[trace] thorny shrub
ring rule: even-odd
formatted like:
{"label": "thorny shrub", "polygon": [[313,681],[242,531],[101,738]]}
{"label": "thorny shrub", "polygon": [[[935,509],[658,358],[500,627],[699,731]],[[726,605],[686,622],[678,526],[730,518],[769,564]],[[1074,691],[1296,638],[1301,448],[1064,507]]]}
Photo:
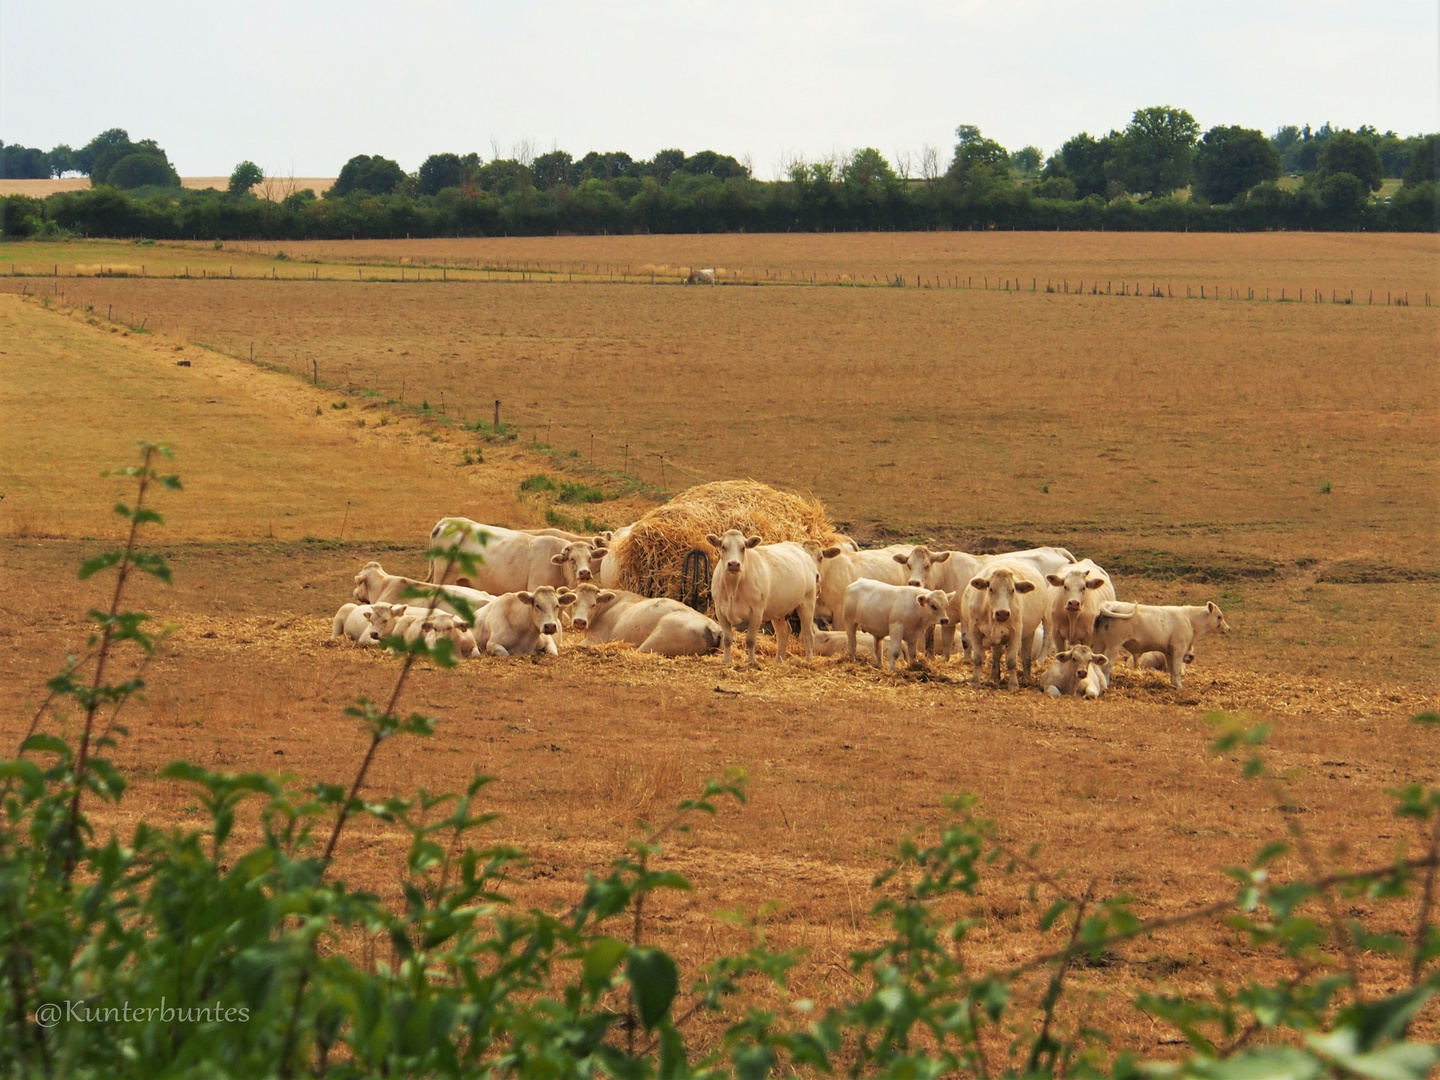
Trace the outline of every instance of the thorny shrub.
{"label": "thorny shrub", "polygon": [[[644,941],[646,900],[657,891],[690,889],[682,875],[657,867],[665,839],[726,798],[745,798],[739,776],[709,784],[663,825],[644,827],[604,876],[589,875],[572,909],[562,914],[517,910],[504,896],[507,874],[523,854],[475,838],[494,817],[476,807],[488,778],[475,778],[462,794],[363,797],[365,774],[386,739],[431,734],[432,720],[398,708],[413,663],[454,664],[450,644],[387,642],[404,660],[385,705],[359,700],[346,712],[372,734],[351,786],[297,786],[265,773],[223,774],[179,761],[160,775],[191,786],[209,818],[205,828],[137,826],[128,840],[95,830],[86,805],[120,803],[127,781],[104,755],[125,732],[116,716],[143,685],[144,663],[158,645],[143,614],[122,610],[126,582],[136,570],[169,582],[165,561],[136,547],[141,527],[162,521],[146,499],[180,483],[155,469],[169,448],[145,445],[134,505],[115,508],[130,523],[126,546],[85,562],[80,577],[114,569],[117,583],[85,650],[54,677],[15,759],[0,762],[0,1070],[10,1076],[380,1076],[758,1080],[775,1073],[893,1077],[897,1080],[958,1076],[1268,1077],[1418,1080],[1440,1063],[1440,1050],[1410,1028],[1440,984],[1440,934],[1435,919],[1440,790],[1412,786],[1392,792],[1396,814],[1417,825],[1424,855],[1358,871],[1325,874],[1298,826],[1234,870],[1235,892],[1225,901],[1146,921],[1135,914],[1130,896],[1076,892],[1004,843],[963,797],[933,836],[905,841],[875,884],[882,898],[871,910],[884,941],[850,957],[861,991],[820,1013],[806,1001],[783,1013],[756,1006],[763,983],[782,987],[801,955],[756,945],[683,974],[672,957]],[[1139,993],[1134,1008],[1173,1025],[1189,1045],[1181,1061],[1147,1065],[1107,1050],[1104,1035],[1057,1022],[1068,972],[1123,942],[1169,926],[1223,919],[1256,950],[1289,957],[1296,975],[1278,983],[1249,982],[1238,958],[1231,983],[1190,999]],[[1064,943],[1006,971],[971,969],[959,950],[973,921],[941,914],[993,872],[1029,875],[1041,933],[1061,928]],[[394,908],[328,872],[348,819],[359,814],[402,826],[411,837],[403,869],[403,903]],[[1341,916],[1339,898],[1359,894],[1412,911],[1419,910],[1409,934],[1379,934]],[[1401,988],[1374,998],[1361,994],[1360,953],[1397,953],[1409,976]],[[1214,749],[1250,753],[1245,774],[1279,789],[1258,753],[1265,731],[1231,726]],[[396,962],[362,965],[334,944],[355,931],[390,941]],[[724,1009],[734,1020],[702,1050],[684,1035],[693,1015]],[[40,731],[42,718],[69,701],[83,718],[77,743]],[[259,821],[260,840],[241,851],[231,835],[246,804]],[[1267,868],[1292,849],[1309,869],[1306,879],[1278,880]],[[1017,986],[1038,974],[1047,985],[1038,1005],[1022,1005]],[[136,674],[110,682],[121,649],[137,653]]]}

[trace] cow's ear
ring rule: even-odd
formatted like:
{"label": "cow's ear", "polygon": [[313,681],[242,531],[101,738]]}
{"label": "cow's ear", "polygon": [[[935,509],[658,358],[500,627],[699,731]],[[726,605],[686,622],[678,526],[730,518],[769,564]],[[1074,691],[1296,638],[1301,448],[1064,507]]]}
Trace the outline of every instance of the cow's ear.
{"label": "cow's ear", "polygon": [[1058,575],[1054,574],[1046,574],[1046,580],[1051,586],[1060,587],[1064,585],[1064,579]]}
{"label": "cow's ear", "polygon": [[517,598],[523,603],[529,606],[533,606],[535,602],[534,596],[530,592],[522,591],[516,594]]}
{"label": "cow's ear", "polygon": [[556,554],[551,557],[550,562],[555,565],[563,565],[570,559],[564,554]]}
{"label": "cow's ear", "polygon": [[916,597],[918,605],[923,608],[929,602],[929,598],[928,594],[921,594]]}
{"label": "cow's ear", "polygon": [[616,594],[611,591],[605,591],[599,593],[596,598],[596,602],[602,605],[610,603],[617,598]]}
{"label": "cow's ear", "polygon": [[1212,602],[1207,602],[1206,608],[1208,613],[1213,613],[1217,610],[1216,605]]}
{"label": "cow's ear", "polygon": [[989,582],[986,578],[976,577],[969,582],[970,586],[978,591],[986,591],[989,587]]}
{"label": "cow's ear", "polygon": [[947,600],[947,606],[955,601],[956,598],[959,594],[959,590],[945,593]]}
{"label": "cow's ear", "polygon": [[747,549],[753,549],[762,543],[762,537],[758,536],[753,536],[746,539],[745,545]]}
{"label": "cow's ear", "polygon": [[1109,659],[1108,656],[1101,654],[1092,655],[1092,662],[1103,667],[1109,663]]}
{"label": "cow's ear", "polygon": [[1068,662],[1072,658],[1072,653],[1069,649],[1065,651],[1056,653],[1054,659],[1062,663]]}
{"label": "cow's ear", "polygon": [[1016,581],[1014,587],[1016,591],[1023,594],[1033,591],[1036,587],[1033,582],[1026,580]]}
{"label": "cow's ear", "polygon": [[949,560],[952,553],[949,551],[945,551],[940,553],[931,555],[932,562],[937,563],[943,563]]}
{"label": "cow's ear", "polygon": [[822,559],[834,558],[841,554],[843,549],[839,546],[832,546],[821,550]]}
{"label": "cow's ear", "polygon": [[705,537],[707,543],[716,548],[722,547],[722,541],[720,537],[713,534],[707,534],[706,539]]}
{"label": "cow's ear", "polygon": [[569,606],[574,604],[578,598],[573,592],[562,592],[558,597],[557,603],[561,606]]}
{"label": "cow's ear", "polygon": [[1086,587],[1089,589],[1097,589],[1101,587],[1105,584],[1105,580],[1100,578],[1086,580]]}
{"label": "cow's ear", "polygon": [[908,557],[898,553],[892,555],[894,562],[904,565],[908,564]]}

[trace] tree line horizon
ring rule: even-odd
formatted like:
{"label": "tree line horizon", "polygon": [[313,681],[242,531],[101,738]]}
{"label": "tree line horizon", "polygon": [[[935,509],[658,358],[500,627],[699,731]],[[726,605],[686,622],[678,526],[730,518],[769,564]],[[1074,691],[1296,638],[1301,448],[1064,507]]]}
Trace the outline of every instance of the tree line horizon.
{"label": "tree line horizon", "polygon": [[[1097,137],[1082,131],[1049,156],[1033,145],[1010,151],[972,125],[961,124],[948,165],[934,147],[889,158],[871,147],[812,160],[795,155],[782,163],[782,178],[763,182],[731,154],[663,149],[647,160],[616,151],[575,156],[559,149],[536,155],[523,143],[509,158],[447,152],[432,154],[411,174],[383,155],[354,155],[328,190],[297,189],[279,177],[281,198],[258,198],[252,190],[268,178],[252,161],[238,164],[225,191],[184,189],[165,151],[153,140],[132,141],[125,129],[109,129],[77,151],[63,144],[48,152],[0,143],[0,168],[6,178],[89,175],[92,188],[38,199],[12,195],[4,201],[5,237],[72,235],[157,238],[275,239],[752,231],[862,231],[949,228],[1225,230],[1348,229],[1435,231],[1440,228],[1440,195],[1434,178],[1440,147],[1436,133],[1405,137],[1364,124],[1357,130],[1287,125],[1268,136],[1255,129],[1218,124],[1203,133],[1189,112],[1166,105],[1136,109],[1128,126]],[[1388,198],[1376,198],[1387,178],[1402,183]]]}

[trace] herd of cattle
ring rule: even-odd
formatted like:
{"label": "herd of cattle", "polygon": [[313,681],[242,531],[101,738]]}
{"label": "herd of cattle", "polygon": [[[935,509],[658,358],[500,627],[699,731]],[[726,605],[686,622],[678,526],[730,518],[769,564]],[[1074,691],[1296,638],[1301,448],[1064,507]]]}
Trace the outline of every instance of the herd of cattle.
{"label": "herd of cattle", "polygon": [[733,529],[706,539],[718,554],[711,583],[715,620],[675,599],[651,598],[621,589],[615,546],[629,529],[586,537],[556,529],[516,530],[446,517],[431,530],[429,571],[425,582],[388,573],[374,561],[355,574],[354,600],[335,613],[333,635],[369,647],[395,635],[410,643],[450,637],[459,656],[557,654],[566,627],[586,644],[626,641],[642,651],[670,656],[705,654],[719,650],[728,666],[737,630],[744,630],[749,663],[755,663],[757,630],[770,622],[780,663],[786,660],[795,616],[805,656],[848,656],[894,670],[901,655],[914,664],[922,646],[950,661],[957,639],[978,687],[988,649],[993,683],[1000,685],[1002,656],[1010,689],[1031,681],[1032,662],[1042,665],[1038,683],[1049,695],[1099,698],[1123,649],[1137,666],[1166,670],[1178,690],[1200,635],[1231,630],[1219,606],[1155,606],[1118,601],[1109,575],[1090,559],[1078,560],[1064,548],[1047,547],[983,556],[911,545],[862,550],[851,540],[825,549],[814,543],[769,542]]}

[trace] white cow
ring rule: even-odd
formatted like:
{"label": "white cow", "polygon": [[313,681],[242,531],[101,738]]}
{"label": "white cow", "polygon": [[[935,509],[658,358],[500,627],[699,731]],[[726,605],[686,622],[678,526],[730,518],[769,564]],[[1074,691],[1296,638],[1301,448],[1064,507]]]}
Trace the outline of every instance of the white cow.
{"label": "white cow", "polygon": [[[373,646],[379,642],[381,635],[376,632],[373,617],[375,608],[368,604],[345,603],[337,612],[332,623],[332,640],[344,637],[362,647]],[[388,610],[390,605],[380,605]]]}
{"label": "white cow", "polygon": [[686,284],[716,284],[716,271],[712,268],[705,268],[703,269],[692,269],[686,279]]}
{"label": "white cow", "polygon": [[816,609],[817,615],[835,624],[840,616],[846,590],[853,582],[863,579],[877,580],[894,585],[905,585],[906,571],[899,556],[910,549],[905,545],[894,545],[881,549],[852,551],[841,544],[823,549],[819,572],[820,578]]}
{"label": "white cow", "polygon": [[1124,648],[1134,656],[1157,650],[1166,657],[1173,688],[1181,689],[1187,656],[1193,655],[1193,641],[1209,632],[1229,633],[1231,629],[1220,608],[1212,602],[1199,606],[1155,606],[1111,601],[1102,605],[1094,626],[1092,646],[1108,655],[1113,663],[1118,648]]}
{"label": "white cow", "polygon": [[747,537],[738,529],[728,530],[723,536],[707,535],[707,542],[719,550],[711,584],[711,594],[722,635],[722,662],[729,665],[735,627],[745,625],[748,662],[754,665],[756,636],[761,623],[771,621],[776,636],[778,661],[785,661],[790,636],[789,615],[798,612],[801,636],[807,658],[813,654],[813,624],[816,601],[816,566],[811,555],[799,544],[790,541],[761,546],[761,536]]}
{"label": "white cow", "polygon": [[439,639],[448,638],[453,642],[456,654],[464,659],[479,654],[471,627],[458,616],[447,612],[433,611],[424,608],[408,607],[404,616],[398,619],[392,632],[401,636],[408,646],[423,637],[427,648],[433,648]]}
{"label": "white cow", "polygon": [[442,518],[430,531],[430,548],[452,550],[478,558],[472,574],[444,555],[433,556],[428,565],[427,581],[451,583],[476,588],[496,595],[538,588],[543,585],[558,587],[566,585],[564,569],[552,558],[563,553],[570,542],[557,536],[543,535],[479,523],[460,517]]}
{"label": "white cow", "polygon": [[1045,579],[1048,584],[1044,652],[1057,652],[1078,644],[1090,645],[1094,623],[1103,603],[1115,600],[1115,591],[1109,575],[1091,560],[1086,559],[1047,574]]}
{"label": "white cow", "polygon": [[1054,655],[1040,677],[1040,685],[1048,695],[1058,698],[1064,696],[1082,696],[1088,699],[1098,699],[1110,685],[1105,669],[1108,664],[1108,657],[1094,653],[1086,645],[1078,645]]}
{"label": "white cow", "polygon": [[1028,564],[997,559],[987,562],[966,587],[962,603],[973,668],[972,686],[979,687],[986,647],[993,648],[992,679],[999,685],[1002,649],[1007,659],[1010,689],[1018,689],[1021,676],[1028,683],[1035,633],[1042,626],[1044,611],[1043,580]]}
{"label": "white cow", "polygon": [[948,605],[953,596],[943,592],[867,579],[852,582],[844,594],[840,623],[847,636],[848,654],[851,660],[856,658],[858,632],[862,630],[872,635],[877,666],[883,666],[879,640],[889,637],[889,666],[892,672],[902,651],[914,662],[919,642],[926,630],[936,625],[949,625]]}
{"label": "white cow", "polygon": [[560,632],[560,609],[575,604],[575,595],[568,591],[557,591],[553,586],[543,586],[532,591],[521,591],[504,594],[488,605],[477,615],[474,631],[475,647],[496,656],[523,655],[540,652],[556,655],[559,651],[554,639]]}
{"label": "white cow", "polygon": [[617,554],[618,547],[631,533],[634,526],[630,525],[614,530],[606,536],[606,550],[598,569],[598,577],[600,586],[605,589],[616,589],[621,587],[620,565]]}
{"label": "white cow", "polygon": [[668,598],[646,598],[636,593],[620,590],[603,590],[587,582],[576,587],[574,604],[570,612],[572,628],[585,634],[582,643],[598,644],[615,641],[624,641],[636,646],[640,652],[670,656],[695,655],[713,652],[722,639],[719,624],[681,602]]}
{"label": "white cow", "polygon": [[[849,644],[848,635],[842,630],[815,630],[813,636],[813,655],[823,657],[849,656]],[[874,636],[868,633],[857,631],[856,638],[856,659],[864,658],[864,662],[869,663],[871,656],[878,650]]]}
{"label": "white cow", "polygon": [[407,600],[412,606],[429,607],[429,596],[406,596],[414,589],[427,594],[438,588],[435,607],[439,610],[457,614],[453,601],[457,599],[462,600],[476,611],[496,599],[492,594],[456,585],[437,586],[399,575],[387,574],[379,562],[370,561],[355,575],[353,596],[356,601],[373,604],[382,602],[404,604]]}
{"label": "white cow", "polygon": [[598,571],[607,552],[605,547],[593,540],[582,539],[566,543],[562,551],[551,557],[551,563],[561,569],[564,585],[572,589],[579,584],[589,582],[598,576]]}

